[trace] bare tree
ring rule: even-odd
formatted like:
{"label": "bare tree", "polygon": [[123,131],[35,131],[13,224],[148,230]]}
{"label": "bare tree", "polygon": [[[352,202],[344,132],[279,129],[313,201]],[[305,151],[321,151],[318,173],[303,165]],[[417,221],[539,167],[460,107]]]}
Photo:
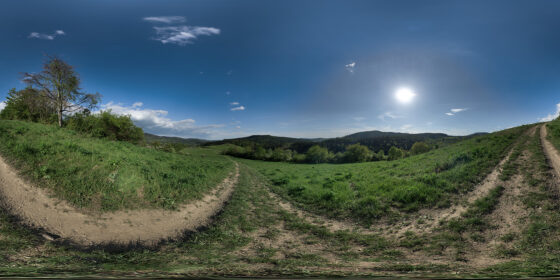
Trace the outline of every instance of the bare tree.
{"label": "bare tree", "polygon": [[41,95],[48,99],[58,114],[58,125],[62,127],[63,114],[67,112],[75,112],[79,110],[92,109],[96,107],[100,99],[100,93],[90,94],[82,92],[80,86],[80,80],[77,74],[71,66],[62,60],[56,57],[49,57],[42,69],[44,70],[39,73],[23,73],[23,82],[39,91]]}

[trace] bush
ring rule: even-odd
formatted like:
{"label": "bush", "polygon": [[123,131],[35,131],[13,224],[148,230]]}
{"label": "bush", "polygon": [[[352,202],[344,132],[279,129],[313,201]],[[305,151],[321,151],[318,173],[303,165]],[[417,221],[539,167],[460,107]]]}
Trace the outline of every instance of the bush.
{"label": "bush", "polygon": [[56,112],[53,106],[35,90],[31,88],[27,88],[22,90],[16,91],[14,88],[9,91],[6,101],[6,106],[0,113],[0,119],[13,120],[21,120],[45,123],[56,123]]}
{"label": "bush", "polygon": [[431,149],[430,148],[425,142],[415,142],[412,147],[410,151],[411,155],[415,155],[427,152]]}
{"label": "bush", "polygon": [[359,144],[355,144],[347,147],[344,156],[346,162],[365,162],[370,160],[372,156],[372,152],[365,146]]}
{"label": "bush", "polygon": [[136,143],[144,141],[144,134],[142,129],[134,125],[129,116],[121,116],[113,114],[109,111],[104,111],[99,114],[90,115],[87,111],[82,113],[78,113],[68,118],[67,119],[67,127],[76,131],[84,133],[94,137],[103,138],[107,138],[111,140],[126,141]]}
{"label": "bush", "polygon": [[388,159],[390,160],[394,160],[399,159],[404,157],[404,154],[402,150],[394,146],[392,146],[389,150],[388,155]]}

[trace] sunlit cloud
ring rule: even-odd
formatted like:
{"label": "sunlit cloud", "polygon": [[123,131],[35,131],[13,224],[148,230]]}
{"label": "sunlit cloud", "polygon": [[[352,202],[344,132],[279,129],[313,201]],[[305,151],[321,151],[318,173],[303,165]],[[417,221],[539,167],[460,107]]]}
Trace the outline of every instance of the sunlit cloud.
{"label": "sunlit cloud", "polygon": [[453,116],[458,113],[461,112],[468,110],[468,108],[454,108],[450,109],[450,112],[448,112],[444,113],[449,116]]}
{"label": "sunlit cloud", "polygon": [[127,106],[110,102],[101,106],[101,110],[109,110],[118,115],[128,115],[135,124],[143,129],[147,132],[165,136],[193,137],[204,138],[210,138],[216,133],[215,129],[225,126],[220,124],[215,124],[200,126],[196,124],[195,120],[190,118],[179,120],[173,120],[167,117],[169,111],[143,108],[143,102],[136,102],[131,106]]}
{"label": "sunlit cloud", "polygon": [[239,102],[231,102],[230,105],[233,106],[239,105]]}
{"label": "sunlit cloud", "polygon": [[0,103],[0,111],[1,111],[6,107],[6,103],[3,101],[1,102]]}
{"label": "sunlit cloud", "polygon": [[544,122],[552,121],[560,116],[560,103],[556,104],[556,112],[552,114],[549,114],[545,117],[539,119],[539,121]]}
{"label": "sunlit cloud", "polygon": [[28,36],[28,38],[34,39],[53,40],[58,36],[65,35],[66,33],[62,30],[56,30],[54,33],[50,34],[46,34],[35,32],[31,32]]}

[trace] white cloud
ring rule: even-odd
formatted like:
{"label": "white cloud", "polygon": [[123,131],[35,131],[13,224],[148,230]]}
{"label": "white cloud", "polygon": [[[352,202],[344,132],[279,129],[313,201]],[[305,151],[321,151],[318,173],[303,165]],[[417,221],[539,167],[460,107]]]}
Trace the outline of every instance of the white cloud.
{"label": "white cloud", "polygon": [[241,126],[237,126],[234,128],[238,129],[241,129]]}
{"label": "white cloud", "polygon": [[6,106],[6,105],[5,101],[1,101],[3,102],[0,102],[0,111],[2,111]]}
{"label": "white cloud", "polygon": [[454,108],[450,110],[452,113],[456,113],[464,111],[465,111],[469,108]]}
{"label": "white cloud", "polygon": [[384,121],[388,118],[394,119],[399,118],[401,118],[401,116],[396,115],[391,112],[386,112],[378,116],[378,118]]}
{"label": "white cloud", "polygon": [[556,104],[556,112],[553,114],[549,114],[545,117],[539,119],[539,121],[544,122],[552,121],[560,116],[560,103]]}
{"label": "white cloud", "polygon": [[346,71],[347,69],[350,73],[354,73],[355,68],[356,64],[356,62],[352,62],[350,63],[345,65]]}
{"label": "white cloud", "polygon": [[40,39],[47,40],[53,40],[58,36],[65,35],[66,33],[62,30],[57,30],[52,34],[46,34],[35,32],[31,32],[28,36],[28,38]]}
{"label": "white cloud", "polygon": [[212,27],[208,27],[190,26],[183,25],[181,26],[168,26],[162,27],[154,26],[156,33],[156,37],[153,39],[165,44],[176,44],[182,46],[190,44],[200,36],[206,36],[217,35],[221,33],[220,29]]}
{"label": "white cloud", "polygon": [[450,112],[448,112],[444,113],[449,116],[452,116],[460,112],[462,112],[468,110],[468,108],[454,108],[450,109]]}
{"label": "white cloud", "polygon": [[110,102],[101,106],[101,110],[110,110],[114,113],[120,115],[129,115],[134,123],[145,130],[147,132],[167,136],[192,137],[205,138],[209,138],[216,133],[213,129],[223,127],[223,125],[214,125],[198,126],[194,119],[173,120],[167,117],[169,111],[143,108],[142,102],[136,102],[131,106],[127,106]]}
{"label": "white cloud", "polygon": [[186,21],[185,17],[181,16],[153,16],[151,17],[144,17],[143,20],[146,21],[156,23],[162,23],[169,24],[182,23]]}
{"label": "white cloud", "polygon": [[246,109],[244,106],[237,106],[239,107],[234,107],[229,110],[233,111],[242,111]]}
{"label": "white cloud", "polygon": [[231,102],[230,105],[233,106],[239,105],[239,102]]}

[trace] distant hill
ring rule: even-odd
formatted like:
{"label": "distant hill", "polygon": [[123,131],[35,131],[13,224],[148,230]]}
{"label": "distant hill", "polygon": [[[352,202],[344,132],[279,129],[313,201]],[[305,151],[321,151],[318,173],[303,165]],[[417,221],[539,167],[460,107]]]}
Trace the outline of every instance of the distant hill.
{"label": "distant hill", "polygon": [[144,133],[145,141],[148,143],[158,142],[163,143],[176,143],[183,144],[191,146],[200,146],[210,141],[206,140],[193,138],[169,137],[165,136],[160,136],[148,133]]}
{"label": "distant hill", "polygon": [[374,131],[359,132],[342,137],[332,138],[322,138],[312,139],[283,137],[267,135],[255,135],[241,138],[227,139],[216,141],[208,141],[202,145],[211,145],[232,144],[242,146],[260,145],[266,149],[273,149],[278,147],[291,149],[300,153],[304,153],[312,146],[317,144],[327,148],[334,153],[339,152],[343,152],[348,145],[359,143],[376,152],[382,149],[387,152],[392,145],[404,149],[410,149],[414,143],[422,141],[430,143],[438,142],[445,143],[451,143],[459,141],[466,138],[485,134],[483,133],[477,133],[472,135],[455,137],[442,133],[422,133],[416,134],[392,132],[386,132],[374,130]]}

